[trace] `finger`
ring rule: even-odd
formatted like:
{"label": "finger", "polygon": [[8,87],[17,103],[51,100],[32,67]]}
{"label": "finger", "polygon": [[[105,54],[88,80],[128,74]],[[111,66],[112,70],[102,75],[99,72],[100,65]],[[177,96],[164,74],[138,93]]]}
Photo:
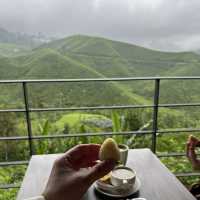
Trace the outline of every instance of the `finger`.
{"label": "finger", "polygon": [[104,161],[103,161],[97,164],[93,167],[90,169],[87,179],[88,177],[89,182],[92,183],[102,177],[109,173],[115,166],[116,164],[116,162],[112,160],[106,160]]}
{"label": "finger", "polygon": [[189,138],[191,139],[189,140],[192,146],[196,147],[199,142],[199,140],[194,136],[192,135],[191,134]]}
{"label": "finger", "polygon": [[190,143],[188,144],[187,145],[187,155],[190,160],[193,160],[196,156],[196,155],[193,145],[192,147]]}
{"label": "finger", "polygon": [[194,149],[191,149],[191,154],[190,159],[194,170],[197,169],[199,170],[200,166],[200,162],[197,158],[197,156]]}
{"label": "finger", "polygon": [[194,148],[191,148],[190,151],[190,159],[194,162],[198,161],[197,160],[197,158]]}
{"label": "finger", "polygon": [[189,141],[190,145],[193,145],[194,141],[194,139],[195,139],[193,135],[189,135],[188,139],[188,143]]}
{"label": "finger", "polygon": [[189,151],[190,143],[188,141],[186,144],[186,155],[189,159]]}

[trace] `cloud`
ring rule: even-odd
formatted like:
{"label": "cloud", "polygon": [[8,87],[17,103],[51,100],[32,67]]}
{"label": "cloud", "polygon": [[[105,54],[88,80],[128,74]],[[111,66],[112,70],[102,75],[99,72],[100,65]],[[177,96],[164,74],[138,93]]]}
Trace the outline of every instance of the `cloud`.
{"label": "cloud", "polygon": [[73,34],[81,34],[96,35],[126,41],[153,48],[165,50],[188,50],[200,47],[196,44],[200,41],[200,11],[200,0],[141,0],[27,0],[0,0],[0,26],[12,31],[26,32],[28,33],[43,32],[47,34],[67,36]]}

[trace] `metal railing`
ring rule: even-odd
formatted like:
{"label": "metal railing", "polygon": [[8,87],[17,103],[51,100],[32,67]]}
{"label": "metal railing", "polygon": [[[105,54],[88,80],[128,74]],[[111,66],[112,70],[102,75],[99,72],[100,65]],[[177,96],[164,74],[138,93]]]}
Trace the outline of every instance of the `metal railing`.
{"label": "metal railing", "polygon": [[[187,107],[200,106],[200,103],[194,103],[172,104],[159,104],[160,90],[160,82],[164,80],[200,80],[200,76],[194,76],[192,77],[148,77],[114,78],[103,78],[81,79],[56,79],[34,80],[0,80],[0,84],[21,84],[23,93],[24,105],[24,109],[0,109],[0,114],[3,113],[15,112],[16,113],[24,113],[26,118],[27,130],[27,136],[0,137],[0,141],[9,141],[28,140],[29,146],[29,153],[31,157],[34,153],[33,140],[52,139],[65,138],[85,136],[95,136],[118,135],[123,135],[152,134],[152,143],[151,148],[154,153],[157,153],[156,148],[157,137],[157,133],[164,134],[170,133],[187,132],[200,132],[200,129],[193,128],[171,129],[158,129],[158,114],[159,108],[164,108]],[[129,105],[107,106],[79,107],[59,108],[31,108],[29,104],[29,100],[28,89],[27,84],[60,83],[74,83],[74,84],[82,82],[108,82],[139,81],[150,81],[150,80],[155,82],[154,89],[154,100],[152,105]],[[30,113],[33,112],[41,112],[64,111],[80,111],[87,110],[85,111],[96,110],[103,110],[126,109],[135,109],[138,108],[153,108],[152,125],[152,130],[135,131],[121,132],[87,133],[68,134],[52,135],[41,135],[33,136],[32,131]],[[0,162],[0,167],[8,166],[21,165],[27,165],[29,161],[13,161],[11,162]],[[185,153],[170,153],[168,154],[156,154],[160,157],[185,156]],[[199,173],[180,173],[182,174],[175,174],[180,177],[185,176],[195,176],[200,175]],[[18,185],[12,185],[0,185],[0,189],[15,188],[20,186]]]}

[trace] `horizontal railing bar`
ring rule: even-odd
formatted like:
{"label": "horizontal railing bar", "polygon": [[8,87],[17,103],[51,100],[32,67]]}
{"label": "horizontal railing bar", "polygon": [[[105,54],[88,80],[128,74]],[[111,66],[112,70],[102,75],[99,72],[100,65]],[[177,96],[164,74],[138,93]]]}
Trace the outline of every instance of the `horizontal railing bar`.
{"label": "horizontal railing bar", "polygon": [[196,106],[200,106],[200,103],[183,103],[181,104],[159,104],[158,107],[189,107]]}
{"label": "horizontal railing bar", "polygon": [[80,107],[58,108],[44,108],[40,109],[39,107],[39,109],[35,108],[34,109],[30,109],[31,112],[36,112],[53,111],[68,111],[85,110],[106,110],[119,109],[123,109],[140,108],[151,108],[154,106],[150,105],[129,105],[125,106],[121,105],[122,106],[100,106],[94,107],[96,106],[92,107]]}
{"label": "horizontal railing bar", "polygon": [[164,157],[178,157],[181,156],[179,157],[186,156],[186,153],[179,153],[174,152],[170,153],[157,153],[156,155],[161,158]]}
{"label": "horizontal railing bar", "polygon": [[97,78],[79,79],[41,79],[23,80],[0,80],[0,84],[3,83],[3,84],[12,83],[24,83],[22,82],[31,83],[40,83],[45,82],[43,83],[55,82],[53,83],[58,82],[93,82],[98,81],[96,82],[114,81],[126,81],[143,80],[154,80],[158,79],[163,80],[193,80],[200,79],[200,76],[181,76],[171,77],[165,76],[167,77],[137,77],[119,78]]}
{"label": "horizontal railing bar", "polygon": [[[182,157],[186,157],[187,156],[186,153],[174,152],[170,153],[164,153],[156,154],[157,156],[161,158],[164,157],[180,157],[178,156]],[[198,155],[200,155],[200,153],[195,154]]]}
{"label": "horizontal railing bar", "polygon": [[[77,137],[81,137],[98,136],[103,136],[122,135],[141,134],[141,135],[146,134],[150,134],[153,132],[151,131],[130,131],[128,132],[108,132],[92,133],[86,133],[72,134],[68,134],[52,135],[41,135],[33,136],[32,138],[33,140],[44,139],[53,139],[60,138]],[[15,137],[0,137],[0,141],[18,140],[27,140],[28,138],[27,136],[19,137],[21,136],[17,136]]]}
{"label": "horizontal railing bar", "polygon": [[[151,134],[152,132],[152,130],[148,130],[144,131],[138,131],[120,132],[109,132],[91,133],[87,133],[69,134],[51,135],[37,135],[32,137],[32,139],[36,139],[35,140],[39,139],[43,139],[60,138],[75,137],[79,137],[86,136],[84,137],[91,136],[95,136],[118,135],[124,135],[139,134],[137,135],[144,134]],[[165,133],[169,133],[188,132],[200,132],[200,128],[196,129],[172,129],[158,130],[157,133],[161,133],[161,134]],[[0,141],[18,140],[28,140],[28,137],[26,136],[13,136],[11,137],[0,137]]]}
{"label": "horizontal railing bar", "polygon": [[0,162],[0,167],[11,166],[25,165],[28,165],[29,161],[10,161],[8,162]]}
{"label": "horizontal railing bar", "polygon": [[15,140],[19,141],[24,140],[28,140],[28,137],[26,136],[14,136],[10,137],[0,137],[0,141],[10,141]]}
{"label": "horizontal railing bar", "polygon": [[[155,106],[153,105],[120,105],[116,106],[101,106],[83,107],[77,107],[59,108],[30,108],[29,112],[38,112],[55,111],[68,111],[85,110],[101,110],[118,109],[123,109],[140,108],[152,108]],[[185,107],[200,106],[200,103],[185,103],[181,104],[159,104],[158,107]],[[2,109],[1,111],[0,109],[0,113],[15,112],[25,112],[25,109]]]}
{"label": "horizontal railing bar", "polygon": [[15,112],[16,113],[21,112],[25,112],[25,109],[2,109],[1,108],[0,113],[4,113]]}
{"label": "horizontal railing bar", "polygon": [[200,132],[200,128],[195,128],[197,129],[193,128],[188,128],[184,129],[170,129],[158,130],[157,133],[162,133],[160,134],[167,133],[175,133],[184,132],[182,133],[191,132]]}
{"label": "horizontal railing bar", "polygon": [[16,188],[20,188],[20,184],[6,184],[4,185],[0,185],[0,189],[9,189]]}
{"label": "horizontal railing bar", "polygon": [[[60,138],[74,137],[91,136],[95,136],[118,135],[129,135],[133,134],[137,135],[144,134],[151,134],[152,132],[152,130],[147,130],[145,131],[137,131],[119,132],[109,132],[91,133],[86,133],[70,134],[52,135],[45,135],[39,136],[41,135],[33,136],[32,139],[34,140],[43,139]],[[163,130],[158,130],[157,133],[162,133],[160,134],[167,133],[174,133],[185,132],[183,133],[190,132],[200,132],[200,129],[167,129]],[[12,137],[0,137],[0,141],[17,140],[28,140],[28,137],[26,136],[14,136]]]}
{"label": "horizontal railing bar", "polygon": [[196,176],[200,176],[200,173],[196,172],[188,172],[184,173],[175,173],[174,172],[175,176],[179,177],[183,177]]}

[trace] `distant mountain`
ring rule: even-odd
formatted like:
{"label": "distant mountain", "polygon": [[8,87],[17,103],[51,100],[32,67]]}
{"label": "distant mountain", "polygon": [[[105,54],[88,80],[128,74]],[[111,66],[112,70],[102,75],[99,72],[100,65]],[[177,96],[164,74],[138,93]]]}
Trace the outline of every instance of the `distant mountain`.
{"label": "distant mountain", "polygon": [[39,45],[40,45],[45,42],[49,42],[50,40],[48,38],[41,34],[35,35],[31,35],[20,33],[18,33],[10,32],[0,27],[0,43],[14,44],[18,45],[22,45],[30,47],[35,47]]}
{"label": "distant mountain", "polygon": [[75,60],[85,64],[85,65],[89,66],[102,73],[106,76],[147,76],[164,75],[168,74],[170,70],[179,65],[182,67],[191,63],[198,63],[200,60],[200,56],[192,52],[172,53],[161,52],[148,49],[134,45],[126,43],[114,41],[102,38],[83,36],[74,36],[59,40],[48,43],[40,46],[39,48],[50,48],[56,50],[63,55],[67,55]]}
{"label": "distant mountain", "polygon": [[6,57],[19,56],[23,55],[30,51],[31,49],[41,45],[42,44],[51,41],[51,39],[47,37],[40,33],[41,34],[33,35],[26,35],[28,34],[10,32],[2,28],[0,28],[0,55]]}
{"label": "distant mountain", "polygon": [[[191,52],[173,53],[156,51],[130,44],[101,38],[77,35],[43,44],[29,52],[27,55],[20,56],[13,58],[0,58],[0,79],[39,79],[72,78],[127,77],[150,76],[187,76],[200,75],[200,57],[198,54]],[[31,94],[35,102],[40,98],[52,101],[56,99],[57,104],[60,100],[60,95],[63,96],[63,102],[67,105],[80,104],[84,102],[92,105],[101,104],[105,105],[108,102],[112,104],[129,103],[146,103],[152,101],[154,85],[152,81],[142,81],[134,82],[112,83],[76,84],[61,84],[62,86],[59,90],[56,85],[50,87],[48,84],[41,85],[38,89],[34,89]],[[170,103],[189,100],[196,101],[200,99],[200,95],[197,91],[200,87],[199,83],[194,84],[190,81],[184,83],[163,81],[161,85],[161,102],[166,103]],[[58,96],[54,95],[54,91],[59,92]]]}
{"label": "distant mountain", "polygon": [[[198,54],[191,52],[183,52],[179,53],[163,52],[152,50],[126,43],[114,41],[102,38],[89,37],[79,35],[81,36],[74,36],[70,37],[43,45],[39,48],[52,48],[69,57],[97,71],[107,77],[121,77],[166,76],[195,76],[200,75],[200,57]],[[199,81],[187,81],[183,83],[182,81],[174,81],[170,82],[164,80],[161,84],[161,103],[186,102],[192,101],[199,102],[200,96],[198,91],[200,87]],[[127,88],[127,90],[151,100],[153,95],[153,89],[154,85],[152,81],[141,81],[139,82],[131,82],[122,85]]]}

